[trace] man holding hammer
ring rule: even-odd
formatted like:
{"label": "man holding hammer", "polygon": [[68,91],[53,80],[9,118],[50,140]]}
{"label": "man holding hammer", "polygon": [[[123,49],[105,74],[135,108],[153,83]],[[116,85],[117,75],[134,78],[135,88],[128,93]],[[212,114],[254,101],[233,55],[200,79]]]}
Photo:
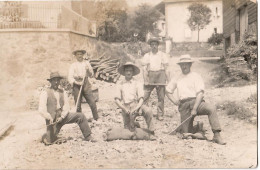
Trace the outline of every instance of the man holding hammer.
{"label": "man holding hammer", "polygon": [[76,104],[77,112],[81,112],[82,111],[81,107],[81,103],[82,95],[83,95],[89,105],[91,109],[94,120],[96,120],[99,118],[98,116],[96,103],[93,95],[91,85],[88,78],[93,76],[93,70],[89,62],[88,61],[84,61],[83,57],[86,52],[85,50],[77,50],[72,53],[76,57],[77,61],[72,64],[69,70],[68,80],[73,86],[73,91],[74,99]]}
{"label": "man holding hammer", "polygon": [[47,145],[53,144],[59,141],[57,136],[61,128],[66,124],[76,123],[78,124],[83,135],[86,141],[96,142],[96,141],[91,135],[91,131],[86,118],[84,114],[79,112],[75,113],[74,112],[70,112],[69,100],[67,94],[65,93],[60,89],[59,90],[60,81],[63,77],[57,72],[52,72],[49,79],[47,79],[50,83],[51,84],[50,88],[47,89],[41,93],[39,103],[39,108],[38,110],[40,114],[44,117],[46,121],[47,131],[43,136],[41,141]]}
{"label": "man holding hammer", "polygon": [[[220,135],[221,129],[218,117],[214,107],[210,104],[205,102],[204,97],[204,83],[200,75],[194,72],[191,72],[190,68],[191,68],[193,61],[188,53],[187,55],[182,55],[177,63],[181,67],[182,73],[176,80],[172,79],[166,88],[167,96],[174,104],[178,105],[178,109],[180,113],[182,125],[181,129],[182,133],[193,133],[193,121],[195,116],[200,115],[208,115],[209,122],[212,130],[214,134],[213,141],[219,144],[223,145],[227,144],[223,140]],[[179,101],[174,98],[172,94],[176,89],[177,91]]]}

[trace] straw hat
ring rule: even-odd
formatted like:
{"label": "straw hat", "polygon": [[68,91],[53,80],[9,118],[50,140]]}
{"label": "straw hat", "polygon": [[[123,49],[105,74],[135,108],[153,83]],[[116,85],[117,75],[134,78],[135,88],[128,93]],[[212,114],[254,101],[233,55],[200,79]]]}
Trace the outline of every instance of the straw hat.
{"label": "straw hat", "polygon": [[50,78],[46,80],[51,81],[51,79],[55,78],[59,78],[62,79],[63,77],[58,73],[60,72],[51,72],[50,74]]}
{"label": "straw hat", "polygon": [[191,63],[195,62],[192,60],[190,55],[188,54],[184,54],[186,55],[181,55],[178,62],[177,63],[177,64],[184,63]]}
{"label": "straw hat", "polygon": [[152,37],[146,42],[149,44],[151,44],[151,42],[158,42],[159,45],[160,43],[160,38],[156,37]]}
{"label": "straw hat", "polygon": [[128,66],[132,66],[134,71],[133,76],[134,76],[140,73],[140,70],[134,63],[130,62],[126,62],[126,63],[118,68],[118,72],[122,75],[126,74],[125,73],[125,67]]}
{"label": "straw hat", "polygon": [[87,52],[84,50],[76,50],[71,53],[74,55],[76,55],[77,52],[82,52],[84,54]]}

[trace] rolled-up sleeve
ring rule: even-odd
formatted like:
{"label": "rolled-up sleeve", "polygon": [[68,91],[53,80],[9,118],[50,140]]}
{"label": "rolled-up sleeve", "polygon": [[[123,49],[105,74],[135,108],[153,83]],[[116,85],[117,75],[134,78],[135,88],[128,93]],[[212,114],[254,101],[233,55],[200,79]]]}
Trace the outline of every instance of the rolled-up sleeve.
{"label": "rolled-up sleeve", "polygon": [[87,73],[91,74],[87,76],[92,77],[93,77],[94,74],[93,69],[91,65],[87,60],[86,63],[86,68],[87,66],[86,70],[87,68],[89,72]]}
{"label": "rolled-up sleeve", "polygon": [[70,108],[68,94],[66,93],[64,93],[64,104],[62,114],[61,112],[61,117],[64,118],[66,117],[69,112]]}
{"label": "rolled-up sleeve", "polygon": [[39,104],[38,111],[40,114],[40,115],[46,119],[48,119],[49,115],[50,116],[48,112],[47,111],[47,93],[46,91],[42,91],[39,98]]}
{"label": "rolled-up sleeve", "polygon": [[75,83],[74,74],[74,67],[73,63],[70,67],[69,71],[68,78],[69,83],[73,85],[74,81]]}
{"label": "rolled-up sleeve", "polygon": [[122,85],[119,83],[118,82],[116,86],[116,90],[115,94],[114,99],[117,99],[122,100]]}
{"label": "rolled-up sleeve", "polygon": [[149,64],[149,53],[146,53],[143,58],[141,62],[142,62],[142,66],[145,66]]}
{"label": "rolled-up sleeve", "polygon": [[167,53],[162,53],[162,64],[166,65],[167,67],[169,64],[169,55],[165,54]]}
{"label": "rolled-up sleeve", "polygon": [[176,80],[172,79],[166,87],[166,90],[167,92],[172,94],[176,88],[177,87]]}
{"label": "rolled-up sleeve", "polygon": [[204,92],[205,87],[204,82],[202,78],[199,74],[195,74],[195,79],[194,83],[196,94],[198,94],[200,92]]}
{"label": "rolled-up sleeve", "polygon": [[137,96],[139,101],[141,98],[144,98],[144,93],[143,84],[141,83],[137,83]]}

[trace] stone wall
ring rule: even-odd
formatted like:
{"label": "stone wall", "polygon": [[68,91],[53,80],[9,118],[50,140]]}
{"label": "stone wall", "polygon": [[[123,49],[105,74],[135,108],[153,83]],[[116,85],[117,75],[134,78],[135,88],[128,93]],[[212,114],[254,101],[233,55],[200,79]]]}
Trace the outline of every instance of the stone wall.
{"label": "stone wall", "polygon": [[62,75],[67,76],[70,63],[76,61],[72,55],[72,50],[79,48],[87,50],[89,55],[93,55],[95,48],[96,39],[91,38],[68,31],[22,31],[0,31],[0,61],[1,59],[0,68],[1,69],[0,76],[0,105],[2,110],[9,110],[18,107],[24,107],[37,88],[47,84],[46,78],[48,78],[51,71],[59,71]]}

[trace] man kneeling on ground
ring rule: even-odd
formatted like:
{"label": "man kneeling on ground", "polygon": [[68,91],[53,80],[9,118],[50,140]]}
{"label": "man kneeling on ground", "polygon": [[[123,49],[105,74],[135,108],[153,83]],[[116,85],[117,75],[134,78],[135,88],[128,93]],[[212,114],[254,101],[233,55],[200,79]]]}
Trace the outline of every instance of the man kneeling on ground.
{"label": "man kneeling on ground", "polygon": [[56,143],[58,134],[63,125],[72,123],[76,123],[78,124],[83,135],[86,141],[96,142],[91,135],[91,131],[86,118],[84,114],[80,112],[74,113],[70,113],[69,111],[70,109],[68,96],[60,89],[59,90],[60,81],[62,78],[58,72],[54,72],[50,74],[50,78],[46,80],[50,81],[51,87],[41,93],[40,98],[39,104],[39,108],[38,110],[41,115],[45,118],[47,127],[47,131],[43,136],[43,142],[48,145],[51,144]]}
{"label": "man kneeling on ground", "polygon": [[117,84],[117,92],[115,97],[115,101],[117,105],[121,110],[122,108],[122,113],[124,124],[124,128],[131,130],[129,131],[134,131],[135,127],[135,118],[138,116],[143,116],[145,120],[149,130],[150,130],[151,134],[154,134],[154,128],[153,121],[152,117],[153,117],[151,109],[143,104],[144,100],[143,99],[144,95],[143,84],[137,81],[132,77],[140,73],[140,69],[135,65],[131,62],[128,62],[120,67],[119,67],[118,71],[121,75],[125,76],[125,79]]}
{"label": "man kneeling on ground", "polygon": [[[166,88],[166,94],[171,101],[175,104],[178,105],[178,109],[180,113],[181,117],[181,122],[187,121],[181,127],[183,133],[193,133],[193,123],[195,115],[208,115],[209,122],[211,126],[213,133],[214,133],[213,142],[215,142],[222,145],[226,144],[222,139],[220,135],[221,129],[220,125],[219,120],[214,107],[204,101],[204,83],[200,75],[194,72],[191,72],[190,69],[193,62],[189,55],[182,55],[180,58],[178,63],[182,71],[182,73],[176,80],[172,79]],[[177,88],[177,93],[180,101],[176,101],[171,94],[176,90]],[[192,116],[189,120],[188,118],[192,115]]]}

